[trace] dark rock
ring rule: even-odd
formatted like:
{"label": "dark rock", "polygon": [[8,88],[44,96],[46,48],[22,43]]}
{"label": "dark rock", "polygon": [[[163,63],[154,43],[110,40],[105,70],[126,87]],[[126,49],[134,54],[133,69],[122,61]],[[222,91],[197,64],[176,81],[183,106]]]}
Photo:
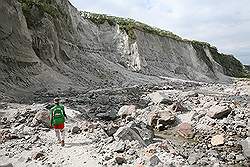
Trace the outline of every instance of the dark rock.
{"label": "dark rock", "polygon": [[105,127],[103,127],[104,130],[108,136],[113,136],[119,128],[119,126],[114,124],[109,124]]}
{"label": "dark rock", "polygon": [[141,122],[141,124],[137,124],[132,122],[127,125],[128,126],[120,127],[114,135],[115,139],[119,141],[120,139],[125,141],[126,140],[132,141],[135,140],[139,141],[140,144],[144,146],[145,146],[152,142],[152,140],[154,136],[153,130],[148,129],[146,125],[147,124],[145,124]]}
{"label": "dark rock", "polygon": [[118,165],[123,165],[121,164],[126,163],[126,159],[125,158],[121,156],[117,156],[116,158],[115,156],[115,161],[116,161]]}
{"label": "dark rock", "polygon": [[71,130],[72,135],[73,134],[77,134],[81,133],[81,131],[80,127],[76,126],[74,126]]}
{"label": "dark rock", "polygon": [[41,159],[43,159],[45,156],[46,155],[42,152],[34,152],[32,155],[32,159],[36,160]]}

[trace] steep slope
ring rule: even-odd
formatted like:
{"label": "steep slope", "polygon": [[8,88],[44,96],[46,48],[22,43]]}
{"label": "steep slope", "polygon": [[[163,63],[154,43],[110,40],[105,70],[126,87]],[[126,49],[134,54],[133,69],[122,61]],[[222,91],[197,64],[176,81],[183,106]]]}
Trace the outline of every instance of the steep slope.
{"label": "steep slope", "polygon": [[[80,92],[88,88],[93,88],[117,86],[123,86],[136,84],[157,83],[162,82],[159,76],[210,82],[218,81],[221,82],[227,82],[231,80],[224,75],[223,68],[213,58],[213,52],[211,52],[211,47],[197,43],[193,43],[166,36],[161,36],[156,33],[146,31],[142,29],[135,29],[126,31],[126,26],[123,27],[115,22],[93,22],[93,20],[83,17],[81,13],[66,0],[18,0],[2,0],[0,6],[1,11],[0,16],[0,72],[1,76],[0,85],[1,99],[8,97],[18,97],[18,100],[26,100],[42,93],[54,93],[72,91]],[[135,37],[131,39],[131,33]]]}

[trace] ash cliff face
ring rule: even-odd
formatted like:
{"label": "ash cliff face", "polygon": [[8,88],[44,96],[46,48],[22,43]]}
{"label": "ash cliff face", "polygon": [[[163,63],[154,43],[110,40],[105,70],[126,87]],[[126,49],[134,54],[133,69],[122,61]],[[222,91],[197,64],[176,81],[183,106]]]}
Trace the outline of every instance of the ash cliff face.
{"label": "ash cliff face", "polygon": [[[106,21],[101,24],[95,23],[89,19],[84,18],[81,13],[66,0],[2,0],[0,6],[1,13],[0,18],[0,90],[1,100],[5,97],[31,97],[46,92],[69,91],[83,91],[88,88],[98,88],[102,87],[123,86],[138,84],[154,84],[162,82],[164,77],[170,77],[200,81],[211,82],[227,82],[231,80],[230,77],[226,76],[227,67],[223,66],[223,61],[217,61],[219,54],[216,49],[203,45],[161,36],[138,29],[133,29],[134,40],[130,39],[128,32],[122,30],[119,24],[113,23],[112,25]],[[236,65],[242,66],[240,62]]]}

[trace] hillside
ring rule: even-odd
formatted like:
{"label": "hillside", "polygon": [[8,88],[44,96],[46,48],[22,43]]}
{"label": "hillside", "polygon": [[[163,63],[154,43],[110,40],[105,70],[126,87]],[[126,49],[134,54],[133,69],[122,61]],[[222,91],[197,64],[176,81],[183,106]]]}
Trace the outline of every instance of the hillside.
{"label": "hillside", "polygon": [[[203,42],[185,40],[171,32],[160,30],[132,20],[106,16],[101,18],[99,14],[87,14],[83,12],[79,12],[66,0],[59,1],[57,0],[3,0],[0,6],[1,10],[0,19],[1,35],[0,46],[0,68],[1,80],[0,85],[1,99],[9,100],[28,101],[29,98],[43,94],[48,94],[52,96],[54,94],[72,92],[83,92],[90,89],[113,87],[122,87],[132,85],[155,84],[165,82],[162,78],[167,77],[207,82],[215,82],[228,83],[231,79],[225,75],[240,77],[244,75],[243,67],[241,63],[233,57],[218,53],[217,49]],[[227,60],[229,56],[230,61]]]}

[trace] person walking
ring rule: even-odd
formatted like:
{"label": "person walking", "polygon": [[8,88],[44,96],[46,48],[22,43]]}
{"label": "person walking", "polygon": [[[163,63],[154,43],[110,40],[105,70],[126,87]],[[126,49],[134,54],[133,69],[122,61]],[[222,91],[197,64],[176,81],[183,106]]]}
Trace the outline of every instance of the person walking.
{"label": "person walking", "polygon": [[60,105],[60,99],[58,97],[54,99],[54,101],[55,105],[50,109],[50,125],[53,129],[54,128],[56,136],[58,140],[58,143],[60,143],[62,147],[63,146],[65,145],[65,135],[64,126],[65,118],[67,118],[66,114],[65,113],[64,107],[61,103]]}

